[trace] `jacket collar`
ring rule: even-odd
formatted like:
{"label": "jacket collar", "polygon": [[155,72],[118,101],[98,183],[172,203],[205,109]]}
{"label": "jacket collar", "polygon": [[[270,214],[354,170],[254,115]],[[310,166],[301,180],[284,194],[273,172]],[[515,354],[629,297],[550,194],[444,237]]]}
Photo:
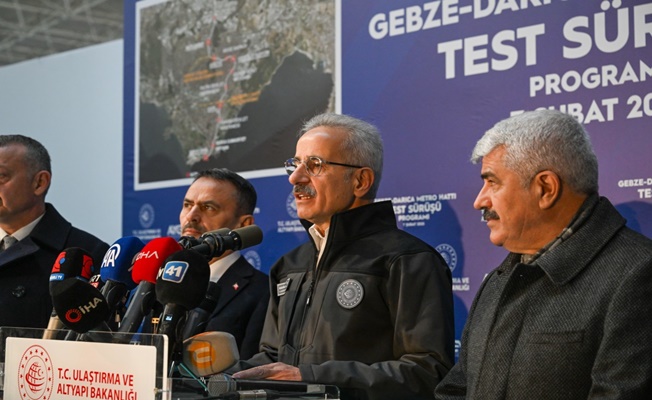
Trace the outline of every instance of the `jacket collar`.
{"label": "jacket collar", "polygon": [[[358,207],[335,214],[331,218],[327,241],[331,243],[345,241],[345,242],[354,241],[361,237],[365,237],[378,231],[396,228],[396,220],[391,201],[382,201]],[[310,222],[302,219],[301,222],[307,232],[313,224]]]}
{"label": "jacket collar", "polygon": [[72,225],[60,215],[56,209],[49,203],[46,203],[46,210],[44,215],[40,222],[35,227],[30,236],[34,242],[40,247],[44,247],[49,248],[55,251],[60,251],[64,249],[67,238]]}
{"label": "jacket collar", "polygon": [[[351,243],[365,237],[381,231],[387,230],[396,229],[396,220],[391,201],[384,201],[369,204],[338,213],[332,216],[328,232],[326,246],[320,264],[324,263],[328,263],[327,259],[340,253],[340,251]],[[312,223],[302,220],[303,228],[309,229]],[[308,235],[314,247],[314,241],[309,233]]]}
{"label": "jacket collar", "polygon": [[[562,285],[568,283],[586,267],[602,249],[610,239],[620,231],[625,225],[626,221],[618,212],[608,199],[601,197],[590,216],[580,228],[558,246],[541,255],[533,264],[540,267],[555,284]],[[504,265],[510,260],[515,261],[514,257],[508,257]]]}
{"label": "jacket collar", "polygon": [[17,243],[8,250],[0,253],[0,265],[5,265],[14,261],[35,253],[42,249],[49,252],[57,253],[64,249],[69,232],[71,228],[71,224],[62,217],[51,204],[46,203],[46,210],[44,216],[34,228],[29,236]]}

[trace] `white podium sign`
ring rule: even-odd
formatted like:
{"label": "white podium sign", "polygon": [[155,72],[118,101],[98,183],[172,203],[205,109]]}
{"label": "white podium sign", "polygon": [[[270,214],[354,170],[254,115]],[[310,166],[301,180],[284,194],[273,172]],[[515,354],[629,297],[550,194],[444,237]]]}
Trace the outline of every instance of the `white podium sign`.
{"label": "white podium sign", "polygon": [[156,347],[146,346],[89,342],[49,340],[8,337],[6,342],[4,385],[4,399],[27,400],[39,399],[46,400],[88,399],[101,400],[154,400],[156,392]]}

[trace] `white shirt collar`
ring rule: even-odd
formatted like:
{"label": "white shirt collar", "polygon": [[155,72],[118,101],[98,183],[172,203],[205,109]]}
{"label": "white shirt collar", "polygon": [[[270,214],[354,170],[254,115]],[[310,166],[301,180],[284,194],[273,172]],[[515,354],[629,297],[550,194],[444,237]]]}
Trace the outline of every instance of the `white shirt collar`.
{"label": "white shirt collar", "polygon": [[219,259],[211,264],[210,265],[210,281],[216,282],[220,279],[233,263],[235,263],[240,256],[240,251],[235,251],[230,254],[224,257]]}
{"label": "white shirt collar", "polygon": [[[43,218],[44,214],[38,217],[33,221],[18,230],[11,235],[19,241],[25,238],[30,235],[33,230],[38,223]],[[0,228],[0,241],[9,234],[4,231],[4,230]]]}
{"label": "white shirt collar", "polygon": [[317,263],[318,265],[326,245],[328,233],[330,228],[326,229],[325,234],[321,235],[314,224],[307,230],[313,239],[317,249],[318,253]]}

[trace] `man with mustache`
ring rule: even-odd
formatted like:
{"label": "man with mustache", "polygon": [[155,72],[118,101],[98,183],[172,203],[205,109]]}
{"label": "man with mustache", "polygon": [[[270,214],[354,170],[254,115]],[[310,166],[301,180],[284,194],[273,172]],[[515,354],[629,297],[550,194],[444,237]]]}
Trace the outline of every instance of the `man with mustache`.
{"label": "man with mustache", "polygon": [[[210,261],[211,276],[210,281],[218,283],[218,302],[206,325],[205,331],[218,331],[229,332],[235,337],[241,358],[249,357],[258,352],[258,346],[269,298],[269,279],[267,275],[253,267],[239,251],[228,251]],[[185,196],[180,214],[181,235],[197,238],[204,233],[224,228],[235,229],[254,224],[253,215],[257,199],[256,191],[250,182],[230,170],[214,168],[202,171],[196,175]]]}
{"label": "man with mustache", "polygon": [[481,176],[484,182],[473,206],[482,211],[490,232],[490,242],[511,252],[502,263],[485,278],[475,298],[465,326],[459,361],[436,389],[436,399],[484,399],[645,399],[652,393],[652,245],[652,241],[626,227],[625,220],[608,200],[598,195],[598,163],[585,129],[573,117],[557,111],[539,110],[520,114],[499,122],[480,139],[473,150],[472,162],[482,161]]}
{"label": "man with mustache", "polygon": [[234,378],[251,379],[296,380],[336,385],[341,388],[341,399],[431,399],[436,385],[453,364],[454,336],[451,274],[442,257],[432,247],[398,228],[391,201],[374,202],[381,176],[383,160],[383,145],[377,129],[368,123],[345,115],[321,114],[307,122],[297,143],[295,155],[284,164],[296,199],[297,211],[312,240],[285,254],[271,269],[272,294],[261,342],[262,352],[238,366]]}

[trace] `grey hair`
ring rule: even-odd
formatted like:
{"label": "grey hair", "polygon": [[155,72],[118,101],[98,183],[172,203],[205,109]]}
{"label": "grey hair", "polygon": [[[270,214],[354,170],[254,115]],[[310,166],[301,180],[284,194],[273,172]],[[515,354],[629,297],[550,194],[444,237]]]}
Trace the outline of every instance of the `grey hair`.
{"label": "grey hair", "polygon": [[326,113],[315,116],[305,123],[299,135],[301,136],[311,129],[322,126],[342,129],[348,133],[348,137],[341,145],[341,149],[345,158],[344,162],[351,164],[370,167],[374,173],[375,178],[373,184],[370,189],[365,198],[372,199],[376,196],[382,175],[383,165],[383,143],[378,129],[372,124],[350,116],[332,113]]}
{"label": "grey hair", "polygon": [[565,184],[578,193],[591,194],[598,192],[598,162],[587,133],[582,125],[573,117],[558,111],[543,109],[519,114],[498,122],[477,142],[472,153],[471,160],[474,164],[497,147],[504,146],[506,152],[503,160],[506,167],[514,171],[520,176],[522,184],[525,188],[539,171],[550,170],[556,173]]}

